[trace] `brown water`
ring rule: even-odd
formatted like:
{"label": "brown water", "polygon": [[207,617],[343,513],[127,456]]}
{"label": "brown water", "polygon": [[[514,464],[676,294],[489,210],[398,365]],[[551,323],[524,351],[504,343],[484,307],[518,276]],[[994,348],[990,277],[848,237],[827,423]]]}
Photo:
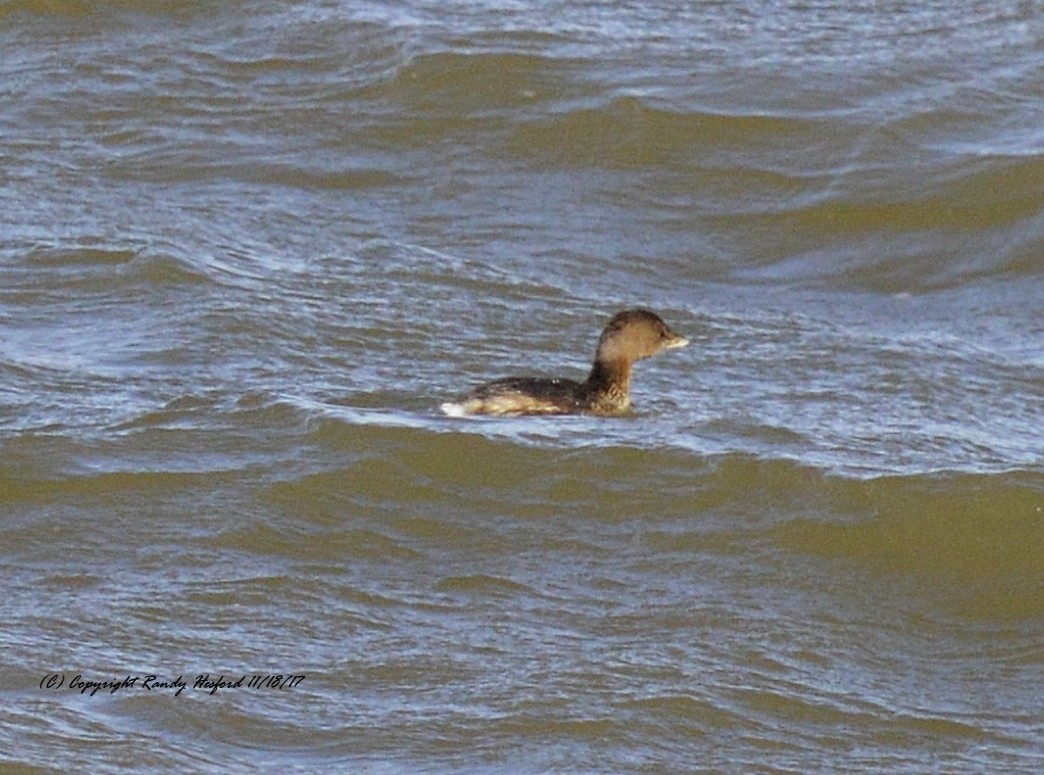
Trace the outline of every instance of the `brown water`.
{"label": "brown water", "polygon": [[[434,3],[0,1],[0,616],[0,769],[6,772],[742,772],[1038,772],[1044,769],[1044,11],[1039,2]],[[694,344],[638,365],[632,417],[456,421],[436,407],[480,379],[523,373],[583,376],[601,326],[618,308],[649,305]],[[242,686],[194,685],[200,675]]]}

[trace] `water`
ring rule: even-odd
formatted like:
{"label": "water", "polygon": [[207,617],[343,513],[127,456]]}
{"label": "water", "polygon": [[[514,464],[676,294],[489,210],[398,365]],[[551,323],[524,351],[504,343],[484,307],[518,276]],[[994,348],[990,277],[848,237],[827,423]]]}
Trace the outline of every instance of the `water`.
{"label": "water", "polygon": [[[0,2],[0,567],[3,573],[0,766],[4,771],[425,772],[1039,772],[1044,765],[1044,443],[1044,86],[1044,25],[1040,3],[601,3],[103,2]],[[450,420],[436,407],[478,381],[514,374],[585,375],[601,325],[619,308],[649,305],[693,345],[637,365],[632,417]]]}

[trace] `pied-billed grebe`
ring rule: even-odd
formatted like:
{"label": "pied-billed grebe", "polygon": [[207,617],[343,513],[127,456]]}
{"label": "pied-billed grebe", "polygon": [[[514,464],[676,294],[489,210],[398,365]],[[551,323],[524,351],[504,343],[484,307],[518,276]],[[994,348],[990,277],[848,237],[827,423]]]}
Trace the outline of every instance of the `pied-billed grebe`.
{"label": "pied-billed grebe", "polygon": [[586,381],[524,377],[502,379],[479,386],[457,401],[443,404],[441,408],[447,415],[459,417],[476,414],[499,415],[544,415],[582,413],[598,415],[608,415],[626,412],[631,405],[629,392],[632,366],[635,361],[652,356],[665,349],[684,347],[689,341],[674,333],[657,314],[644,309],[633,309],[617,313],[608,323],[600,336],[593,366]]}

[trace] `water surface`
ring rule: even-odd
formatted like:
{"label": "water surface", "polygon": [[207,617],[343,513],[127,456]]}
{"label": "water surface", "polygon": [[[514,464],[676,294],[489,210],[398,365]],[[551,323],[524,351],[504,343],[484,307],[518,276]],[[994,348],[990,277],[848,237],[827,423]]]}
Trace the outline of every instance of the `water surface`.
{"label": "water surface", "polygon": [[[21,0],[0,7],[0,568],[4,574],[1,762],[12,771],[421,772],[1038,772],[1041,768],[1044,541],[1044,87],[1044,27],[1038,3],[605,3],[101,2]],[[451,420],[436,407],[479,380],[522,373],[583,377],[602,326],[617,309],[651,306],[693,345],[638,364],[631,417]],[[81,693],[79,681],[139,681]],[[197,676],[245,683],[209,690]],[[145,688],[146,676],[187,688]]]}

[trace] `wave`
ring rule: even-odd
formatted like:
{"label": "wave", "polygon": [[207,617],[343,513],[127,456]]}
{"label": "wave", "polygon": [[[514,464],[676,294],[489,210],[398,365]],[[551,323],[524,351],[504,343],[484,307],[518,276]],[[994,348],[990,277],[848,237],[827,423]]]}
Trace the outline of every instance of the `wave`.
{"label": "wave", "polygon": [[[0,4],[0,19],[5,15],[26,14],[39,17],[66,18],[80,20],[84,17],[94,17],[100,20],[110,21],[118,14],[125,14],[129,19],[138,16],[152,16],[200,19],[213,23],[215,10],[213,6],[199,0],[3,0]],[[225,5],[230,9],[242,6],[241,2],[231,2]]]}
{"label": "wave", "polygon": [[36,291],[53,295],[60,290],[110,295],[124,288],[141,285],[156,287],[208,284],[214,281],[207,268],[187,258],[165,250],[160,246],[133,244],[126,247],[107,246],[100,240],[98,245],[92,245],[90,238],[82,238],[77,245],[36,246],[23,252],[17,262],[22,264],[21,270],[13,274],[15,280],[11,285],[23,292]]}
{"label": "wave", "polygon": [[520,123],[503,147],[505,154],[516,155],[541,166],[590,165],[628,169],[640,166],[677,168],[681,166],[691,171],[727,166],[721,155],[780,146],[800,149],[813,141],[812,133],[819,125],[813,120],[786,114],[729,113],[657,106],[644,98],[621,96],[604,101],[551,112],[538,119]]}
{"label": "wave", "polygon": [[[885,292],[929,291],[987,279],[1041,279],[1043,164],[1029,79],[997,66],[971,84],[950,84],[942,75],[881,78],[850,74],[851,95],[809,88],[790,99],[747,100],[738,75],[720,73],[724,86],[676,73],[673,60],[658,61],[663,82],[633,80],[642,60],[606,62],[585,46],[556,45],[562,29],[521,42],[517,35],[444,38],[407,21],[368,20],[360,10],[308,19],[289,11],[249,18],[239,36],[166,48],[146,18],[118,67],[104,51],[85,50],[72,75],[61,57],[45,56],[42,65],[50,88],[19,92],[33,123],[50,125],[62,145],[55,153],[41,147],[30,160],[100,177],[103,185],[209,183],[272,209],[280,191],[259,199],[258,190],[292,188],[321,199],[325,192],[351,191],[381,199],[378,219],[417,199],[417,191],[435,181],[439,209],[475,229],[477,198],[511,202],[520,188],[536,203],[560,186],[576,186],[587,224],[623,213],[634,223],[636,245],[683,256],[697,280],[808,284]],[[517,232],[553,221],[545,212],[528,212],[523,201]],[[132,74],[140,69],[165,84],[161,92],[143,88]],[[575,251],[604,249],[581,228]],[[554,229],[566,232],[576,220],[564,218]],[[508,228],[491,218],[495,236]],[[79,143],[87,126],[91,144]]]}
{"label": "wave", "polygon": [[408,428],[371,428],[354,426],[349,440],[317,428],[325,442],[368,450],[337,473],[316,474],[293,485],[295,503],[306,504],[314,493],[325,499],[336,490],[343,505],[361,500],[392,514],[401,502],[425,504],[437,513],[511,514],[522,519],[574,516],[613,523],[639,518],[648,530],[670,536],[679,524],[698,543],[708,537],[723,544],[768,539],[785,551],[857,561],[881,572],[928,575],[956,584],[994,585],[997,591],[1006,588],[1027,612],[1040,611],[1043,578],[1041,563],[1044,553],[1044,471],[1031,468],[988,474],[953,472],[862,477],[840,475],[791,460],[757,458],[742,454],[696,455],[687,451],[619,446],[565,449],[545,443],[529,446],[472,433],[431,433]]}
{"label": "wave", "polygon": [[[703,453],[666,446],[637,446],[590,435],[591,420],[579,417],[571,439],[568,426],[518,422],[510,434],[462,431],[432,428],[432,422],[420,417],[400,425],[345,424],[335,412],[333,417],[270,397],[249,396],[229,407],[216,396],[187,396],[112,428],[113,436],[73,443],[58,434],[21,436],[3,442],[10,465],[3,488],[12,499],[35,493],[38,483],[53,482],[53,492],[69,494],[124,490],[199,481],[209,475],[258,477],[278,490],[289,487],[306,501],[308,493],[335,493],[342,505],[360,499],[393,508],[400,502],[466,505],[470,510],[523,508],[549,516],[572,513],[613,522],[639,515],[653,523],[695,519],[694,528],[715,530],[729,523],[743,535],[752,530],[812,548],[833,543],[840,553],[857,550],[841,539],[848,535],[876,540],[878,546],[866,545],[867,557],[887,550],[891,528],[911,539],[910,559],[935,539],[953,547],[954,552],[923,553],[924,565],[957,563],[966,543],[985,549],[999,541],[1013,562],[1025,564],[1042,555],[1025,541],[1044,538],[1038,526],[1044,513],[1044,469],[1025,468],[987,473],[951,471],[863,476],[829,470],[793,459],[760,457],[740,452]],[[284,435],[278,455],[308,448],[323,450],[318,460],[340,461],[328,472],[303,462],[290,469],[266,462],[261,452],[240,460],[231,452],[195,462],[177,457],[179,448],[188,453],[208,434],[243,436],[268,430]],[[64,457],[68,465],[44,465]]]}
{"label": "wave", "polygon": [[492,52],[437,51],[416,53],[397,72],[393,80],[380,86],[379,96],[389,97],[408,106],[414,111],[429,115],[486,116],[498,110],[526,108],[592,91],[570,81],[570,69],[583,63],[535,54]]}

